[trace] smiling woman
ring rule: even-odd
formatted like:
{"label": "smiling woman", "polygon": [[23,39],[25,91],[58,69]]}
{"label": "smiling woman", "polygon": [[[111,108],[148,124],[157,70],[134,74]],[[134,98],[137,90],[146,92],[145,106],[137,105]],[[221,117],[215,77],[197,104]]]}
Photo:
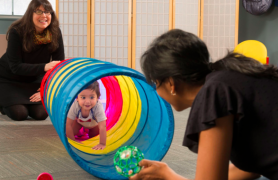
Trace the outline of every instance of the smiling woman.
{"label": "smiling woman", "polygon": [[[62,36],[61,32],[59,28],[59,23],[51,5],[48,0],[32,0],[22,18],[13,23],[10,27],[7,33],[8,46],[6,53],[0,58],[0,105],[2,114],[7,114],[12,120],[24,120],[29,116],[35,119],[40,120],[44,119],[48,116],[43,107],[41,101],[39,94],[39,88],[41,80],[45,72],[53,68],[59,61],[64,59],[64,50]],[[52,59],[56,61],[51,61]]]}

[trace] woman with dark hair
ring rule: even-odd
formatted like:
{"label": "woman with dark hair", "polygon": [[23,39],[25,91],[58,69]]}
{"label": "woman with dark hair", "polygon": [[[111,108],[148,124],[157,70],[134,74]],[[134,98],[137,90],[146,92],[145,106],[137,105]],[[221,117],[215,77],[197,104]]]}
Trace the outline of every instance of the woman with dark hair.
{"label": "woman with dark hair", "polygon": [[[270,179],[278,179],[278,90],[278,69],[271,65],[263,65],[256,61],[239,54],[230,53],[225,57],[214,63],[209,63],[209,53],[204,42],[192,34],[176,29],[168,32],[155,39],[141,58],[141,66],[148,82],[156,84],[156,90],[159,95],[172,105],[175,110],[180,111],[190,107],[191,109],[184,137],[183,145],[188,147],[192,151],[198,153],[196,172],[195,180],[237,180],[254,179],[262,175]],[[141,160],[140,165],[145,167],[139,173],[130,179],[134,180],[139,179],[187,179],[177,174],[164,163],[147,160]],[[230,160],[232,164],[228,165]]]}
{"label": "woman with dark hair", "polygon": [[[42,105],[39,92],[40,83],[45,72],[51,69],[61,60],[65,59],[63,42],[58,20],[49,1],[45,0],[32,0],[29,5],[23,17],[12,24],[7,33],[7,38],[8,44],[6,52],[0,59],[0,110],[2,114],[7,114],[12,120],[24,120],[29,116],[37,120],[44,120],[48,116]],[[51,61],[52,59],[56,61]]]}

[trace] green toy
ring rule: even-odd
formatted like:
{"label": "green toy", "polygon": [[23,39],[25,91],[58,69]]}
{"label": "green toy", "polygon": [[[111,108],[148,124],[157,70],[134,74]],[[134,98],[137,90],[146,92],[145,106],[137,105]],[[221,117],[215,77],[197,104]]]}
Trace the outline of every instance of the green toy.
{"label": "green toy", "polygon": [[143,168],[139,166],[139,162],[143,159],[144,159],[144,155],[137,147],[133,146],[123,146],[125,147],[121,147],[116,153],[114,157],[114,165],[118,173],[126,177],[129,177],[134,175],[140,171]]}

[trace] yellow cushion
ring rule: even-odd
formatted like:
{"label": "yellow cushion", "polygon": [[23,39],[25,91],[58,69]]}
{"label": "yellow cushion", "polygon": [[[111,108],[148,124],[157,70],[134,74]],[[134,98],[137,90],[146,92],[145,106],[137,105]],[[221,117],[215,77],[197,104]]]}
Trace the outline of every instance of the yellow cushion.
{"label": "yellow cushion", "polygon": [[257,60],[263,64],[266,64],[267,54],[267,50],[264,44],[259,41],[255,40],[246,40],[237,45],[235,49],[234,48],[234,52],[242,54],[245,56],[250,57]]}

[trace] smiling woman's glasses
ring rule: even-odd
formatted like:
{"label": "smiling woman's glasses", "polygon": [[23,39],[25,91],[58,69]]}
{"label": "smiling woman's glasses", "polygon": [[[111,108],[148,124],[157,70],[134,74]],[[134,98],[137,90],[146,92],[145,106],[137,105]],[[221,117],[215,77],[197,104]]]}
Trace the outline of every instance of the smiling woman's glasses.
{"label": "smiling woman's glasses", "polygon": [[38,9],[34,11],[37,15],[42,15],[44,12],[45,15],[49,15],[53,13],[49,11],[43,11]]}

